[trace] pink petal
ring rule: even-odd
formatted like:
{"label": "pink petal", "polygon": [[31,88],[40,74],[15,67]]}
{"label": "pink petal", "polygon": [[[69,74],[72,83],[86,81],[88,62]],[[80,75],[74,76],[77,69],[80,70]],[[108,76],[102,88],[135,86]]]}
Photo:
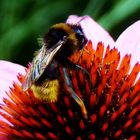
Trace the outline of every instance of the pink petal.
{"label": "pink petal", "polygon": [[[139,61],[140,63],[140,20],[136,22],[130,26],[120,35],[115,44],[116,48],[117,46],[118,48],[121,53],[121,59],[127,52],[127,54],[131,54],[132,55],[131,60],[131,71],[132,69],[135,64],[135,63]],[[140,75],[138,76],[139,78],[140,76]]]}
{"label": "pink petal", "polygon": [[79,17],[75,15],[70,15],[72,16],[69,16],[66,22],[66,23],[73,24],[77,24],[79,22],[85,34],[85,36],[89,39],[87,40],[91,40],[93,44],[93,46],[95,46],[96,47],[98,43],[99,42],[103,42],[106,48],[109,44],[112,49],[114,46],[114,41],[107,31],[104,30],[106,29],[104,29],[96,22],[90,17],[88,16],[83,16]]}
{"label": "pink petal", "polygon": [[25,68],[23,66],[9,62],[5,61],[3,61],[1,59],[0,64],[0,103],[2,103],[2,98],[5,97],[6,97],[5,91],[9,91],[9,87],[12,86],[13,82],[13,81],[18,82],[17,76],[19,72],[20,73],[25,74]]}

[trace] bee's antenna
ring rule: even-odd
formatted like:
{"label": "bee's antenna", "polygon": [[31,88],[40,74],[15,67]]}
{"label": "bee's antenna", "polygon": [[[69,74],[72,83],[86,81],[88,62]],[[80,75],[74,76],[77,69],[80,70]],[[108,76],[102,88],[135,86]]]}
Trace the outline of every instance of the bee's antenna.
{"label": "bee's antenna", "polygon": [[81,24],[79,23],[84,20],[86,17],[87,16],[83,16],[77,23],[77,24]]}

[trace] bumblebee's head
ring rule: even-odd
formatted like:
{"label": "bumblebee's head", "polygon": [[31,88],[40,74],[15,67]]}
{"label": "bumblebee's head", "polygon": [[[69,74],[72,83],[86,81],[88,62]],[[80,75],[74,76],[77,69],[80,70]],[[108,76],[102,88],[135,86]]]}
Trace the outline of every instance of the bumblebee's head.
{"label": "bumblebee's head", "polygon": [[73,30],[74,30],[75,34],[75,38],[77,39],[79,44],[77,45],[79,45],[78,48],[78,49],[82,49],[87,42],[87,40],[83,31],[80,25],[70,25]]}
{"label": "bumblebee's head", "polygon": [[44,41],[48,49],[49,48],[50,48],[56,44],[60,41],[66,40],[63,46],[67,46],[66,47],[62,47],[63,52],[64,51],[68,51],[72,53],[73,52],[77,49],[82,49],[85,44],[86,44],[87,40],[84,34],[80,25],[72,25],[64,23],[61,23],[57,24],[51,27],[48,32],[44,37]]}

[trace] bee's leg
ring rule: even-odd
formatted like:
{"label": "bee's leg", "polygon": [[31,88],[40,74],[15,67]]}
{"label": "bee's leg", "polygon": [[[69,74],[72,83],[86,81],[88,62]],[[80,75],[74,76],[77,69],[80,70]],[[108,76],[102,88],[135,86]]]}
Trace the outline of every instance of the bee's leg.
{"label": "bee's leg", "polygon": [[83,71],[84,73],[85,74],[89,76],[89,72],[85,69],[79,65],[76,64],[75,67],[78,69]]}
{"label": "bee's leg", "polygon": [[72,97],[78,104],[81,108],[83,114],[86,119],[87,117],[87,111],[84,103],[83,102],[78,96],[75,92],[72,87],[72,84],[67,72],[66,68],[63,67],[63,71],[66,85],[67,85],[67,89],[69,93],[70,93]]}
{"label": "bee's leg", "polygon": [[67,67],[69,69],[75,69],[83,71],[85,75],[86,74],[88,76],[89,76],[89,72],[81,66],[77,64],[75,64],[68,59],[67,59],[65,64],[66,66],[64,67]]}

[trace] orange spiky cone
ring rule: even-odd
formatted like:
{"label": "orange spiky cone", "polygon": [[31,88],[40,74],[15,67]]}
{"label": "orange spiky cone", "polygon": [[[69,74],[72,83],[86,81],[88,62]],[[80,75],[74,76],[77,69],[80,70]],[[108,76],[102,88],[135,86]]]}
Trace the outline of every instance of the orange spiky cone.
{"label": "orange spiky cone", "polygon": [[[0,135],[2,140],[60,140],[64,139],[83,140],[138,140],[140,136],[140,80],[135,81],[136,77],[140,70],[140,64],[137,62],[132,71],[133,72],[128,73],[130,66],[131,55],[126,55],[121,62],[122,63],[118,66],[120,62],[120,55],[116,48],[110,50],[109,46],[105,51],[103,43],[99,43],[96,50],[93,49],[91,42],[89,42],[82,53],[80,52],[75,53],[70,59],[75,63],[81,66],[87,71],[88,71],[89,75],[85,74],[83,70],[69,70],[69,76],[72,82],[73,89],[76,93],[83,101],[86,107],[87,111],[87,119],[85,119],[81,110],[77,103],[70,96],[65,87],[65,82],[60,83],[62,88],[60,88],[60,93],[57,102],[52,103],[48,103],[42,102],[35,98],[34,93],[30,90],[23,92],[20,86],[15,82],[8,95],[11,99],[3,99],[4,103],[5,104],[1,105],[0,112],[1,116],[8,121],[2,120],[0,122]],[[20,82],[22,83],[24,79],[24,76],[20,75],[18,77]],[[63,80],[63,75],[61,75],[61,76]]]}

